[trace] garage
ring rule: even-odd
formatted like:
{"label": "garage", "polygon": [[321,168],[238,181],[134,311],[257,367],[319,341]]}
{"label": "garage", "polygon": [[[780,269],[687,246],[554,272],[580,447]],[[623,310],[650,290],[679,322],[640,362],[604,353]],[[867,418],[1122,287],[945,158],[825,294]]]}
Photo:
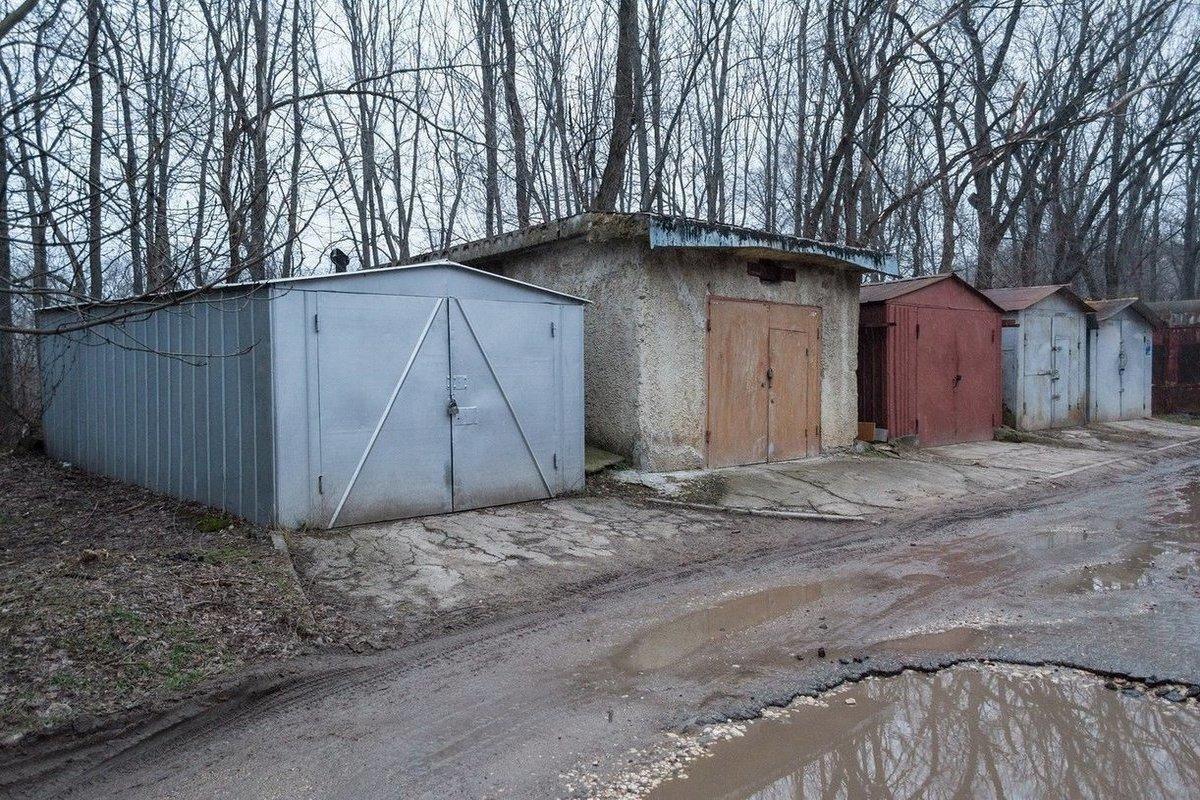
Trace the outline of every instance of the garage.
{"label": "garage", "polygon": [[1090,318],[1089,339],[1089,373],[1090,421],[1103,422],[1143,418],[1151,416],[1151,393],[1153,354],[1153,313],[1134,297],[1108,300],[1088,300],[1088,305],[1094,310]]}
{"label": "garage", "polygon": [[1005,312],[1002,346],[1004,413],[1006,423],[1025,430],[1036,430],[1084,424],[1087,414],[1087,315],[1093,310],[1065,284],[985,290],[985,294]]}
{"label": "garage", "polygon": [[714,467],[797,459],[820,452],[821,316],[818,308],[791,304],[710,297],[708,303],[707,389],[708,405],[708,465]]}
{"label": "garage", "polygon": [[896,261],[880,252],[743,227],[649,213],[586,213],[450,247],[436,255],[590,300],[586,316],[586,430],[588,443],[624,457],[629,465],[645,471],[673,471],[801,457],[851,445],[857,432],[855,377],[860,285],[865,275],[895,274]]}
{"label": "garage", "polygon": [[1000,362],[1000,309],[980,292],[952,273],[865,285],[860,290],[859,362],[858,379],[860,421],[887,432],[888,438],[914,437],[924,446],[991,439],[1001,416]]}
{"label": "garage", "polygon": [[80,332],[43,338],[46,449],[59,460],[266,523],[334,527],[553,497],[583,485],[583,300],[449,262],[217,287],[173,305],[146,304],[146,313],[128,317],[138,304],[52,309],[39,314],[39,325],[49,330],[91,314],[122,318]]}

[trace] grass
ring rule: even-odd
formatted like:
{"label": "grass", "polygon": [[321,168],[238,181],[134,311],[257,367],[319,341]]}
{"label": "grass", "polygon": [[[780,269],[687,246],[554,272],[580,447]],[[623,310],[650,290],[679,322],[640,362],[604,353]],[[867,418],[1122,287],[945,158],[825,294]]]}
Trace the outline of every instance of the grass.
{"label": "grass", "polygon": [[231,516],[218,514],[204,514],[196,517],[195,526],[198,531],[206,533],[213,533],[224,529],[233,525],[235,521]]}

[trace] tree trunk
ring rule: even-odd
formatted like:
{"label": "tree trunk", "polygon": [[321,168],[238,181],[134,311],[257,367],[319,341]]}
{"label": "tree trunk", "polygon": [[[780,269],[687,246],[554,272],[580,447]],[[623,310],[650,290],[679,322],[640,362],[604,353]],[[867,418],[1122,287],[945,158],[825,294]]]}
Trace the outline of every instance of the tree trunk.
{"label": "tree trunk", "polygon": [[515,195],[518,226],[523,229],[530,225],[529,193],[530,174],[527,152],[527,140],[526,124],[519,100],[516,78],[516,48],[515,31],[508,0],[498,0],[504,48],[504,67],[502,75],[513,143],[515,167]]}
{"label": "tree trunk", "polygon": [[616,55],[612,126],[607,156],[598,191],[592,205],[593,211],[615,211],[625,169],[630,140],[633,132],[634,112],[637,102],[634,80],[635,62],[639,46],[638,39],[638,10],[636,0],[618,0],[618,41]]}
{"label": "tree trunk", "polygon": [[87,21],[88,43],[86,56],[90,102],[90,137],[88,179],[88,253],[89,282],[88,295],[94,299],[99,299],[103,293],[103,277],[101,255],[102,238],[101,173],[101,151],[104,128],[102,82],[99,59],[100,15],[100,0],[87,0]]}

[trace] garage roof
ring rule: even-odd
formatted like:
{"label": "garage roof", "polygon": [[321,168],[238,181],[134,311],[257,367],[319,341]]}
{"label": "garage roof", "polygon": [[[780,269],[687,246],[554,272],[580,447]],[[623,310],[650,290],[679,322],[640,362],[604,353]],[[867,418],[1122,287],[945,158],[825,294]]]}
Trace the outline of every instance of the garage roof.
{"label": "garage roof", "polygon": [[916,277],[891,281],[863,284],[860,288],[860,303],[865,304],[889,301],[913,293],[947,280],[951,280],[961,285],[980,298],[989,305],[995,307],[996,305],[988,296],[954,273],[942,273],[937,275]]}
{"label": "garage roof", "polygon": [[1070,302],[1078,306],[1082,311],[1091,312],[1091,308],[1069,288],[1069,284],[1054,284],[1037,286],[990,289],[982,290],[985,295],[1006,312],[1012,312],[1021,311],[1040,302],[1048,297],[1060,292]]}
{"label": "garage roof", "polygon": [[1152,325],[1158,324],[1157,315],[1137,297],[1129,297],[1103,300],[1088,300],[1084,301],[1094,310],[1096,320],[1101,322],[1110,318],[1126,308],[1130,308]]}
{"label": "garage roof", "polygon": [[713,223],[677,216],[643,213],[603,213],[589,212],[457,245],[418,256],[414,260],[445,258],[475,263],[527,249],[576,238],[608,239],[637,238],[645,240],[651,249],[702,249],[733,252],[746,256],[842,267],[891,276],[899,274],[895,258],[878,251],[720,223]]}

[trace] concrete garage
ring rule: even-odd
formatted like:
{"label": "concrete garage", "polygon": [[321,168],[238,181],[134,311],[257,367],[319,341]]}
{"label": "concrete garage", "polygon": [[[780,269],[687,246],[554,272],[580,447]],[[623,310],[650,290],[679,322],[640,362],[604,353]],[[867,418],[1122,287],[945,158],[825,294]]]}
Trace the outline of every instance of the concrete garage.
{"label": "concrete garage", "polygon": [[927,446],[991,439],[1001,419],[1001,310],[983,294],[954,274],[939,275],[863,285],[861,294],[858,388],[861,421],[887,430],[889,438],[914,437]]}
{"label": "concrete garage", "polygon": [[588,441],[624,456],[640,469],[676,470],[794,458],[853,443],[857,431],[856,360],[859,285],[864,272],[894,273],[894,263],[880,253],[730,226],[648,214],[587,214],[450,248],[437,255],[591,300],[586,322],[586,426]]}
{"label": "concrete garage", "polygon": [[42,338],[43,426],[48,454],[78,467],[226,510],[259,523],[334,527],[550,497],[582,487],[584,478],[582,338],[584,300],[451,263],[441,263],[224,286],[151,304],[128,303],[40,311],[37,322],[44,330],[66,329],[83,318],[112,321],[82,330]]}
{"label": "concrete garage", "polygon": [[1005,312],[1002,339],[1003,403],[1005,423],[1020,429],[1036,430],[1084,424],[1087,416],[1087,316],[1093,310],[1065,284],[984,290],[984,294]]}
{"label": "concrete garage", "polygon": [[1094,309],[1089,330],[1089,419],[1095,423],[1144,418],[1151,416],[1151,395],[1153,352],[1153,313],[1135,297],[1109,300],[1089,300],[1087,304]]}

